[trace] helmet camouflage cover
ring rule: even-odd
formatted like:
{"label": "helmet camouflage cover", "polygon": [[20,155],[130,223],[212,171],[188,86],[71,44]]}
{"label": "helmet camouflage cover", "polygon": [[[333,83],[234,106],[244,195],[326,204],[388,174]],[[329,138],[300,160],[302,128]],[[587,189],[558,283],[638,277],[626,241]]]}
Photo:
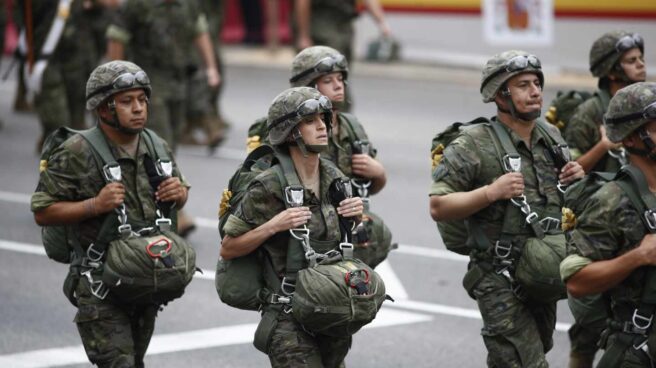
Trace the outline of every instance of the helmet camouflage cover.
{"label": "helmet camouflage cover", "polygon": [[656,83],[650,82],[640,82],[628,86],[621,89],[614,95],[610,101],[608,109],[604,117],[604,122],[608,138],[614,143],[618,143],[627,137],[637,129],[651,120],[656,120],[639,116],[631,120],[620,122],[613,122],[613,119],[620,119],[629,115],[636,114],[641,114],[644,108],[656,102]]}
{"label": "helmet camouflage cover", "polygon": [[[611,72],[613,67],[621,58],[624,52],[616,52],[616,43],[624,36],[631,36],[632,33],[620,30],[605,33],[594,42],[590,50],[589,59],[590,70],[593,76],[599,78],[606,76]],[[640,49],[644,52],[644,46]]]}
{"label": "helmet camouflage cover", "polygon": [[[267,128],[269,132],[269,141],[274,145],[278,145],[284,143],[294,127],[303,120],[301,116],[293,116],[282,121],[276,122],[281,118],[295,112],[301,104],[308,100],[317,100],[323,96],[320,92],[313,88],[307,87],[293,87],[282,92],[274,99],[268,111],[267,120]],[[328,108],[327,110],[317,111],[326,113],[332,111]]]}
{"label": "helmet camouflage cover", "polygon": [[[150,97],[151,91],[151,84],[142,68],[131,62],[119,60],[115,60],[101,65],[92,71],[86,85],[86,106],[87,110],[94,110],[107,98],[119,92],[138,88],[143,89],[148,97]],[[140,82],[124,87],[118,87],[114,82],[116,78],[126,73],[135,74],[141,71],[145,77],[145,83]]]}
{"label": "helmet camouflage cover", "polygon": [[325,46],[313,46],[305,49],[298,53],[292,62],[291,75],[291,79],[308,70],[312,69],[322,60],[328,58],[332,58],[336,60],[341,58],[344,60],[342,65],[335,64],[330,72],[321,72],[316,70],[304,75],[295,81],[290,80],[291,87],[309,86],[318,78],[326,74],[334,72],[342,72],[345,80],[348,75],[348,66],[347,61],[341,53],[335,49]]}
{"label": "helmet camouflage cover", "polygon": [[[507,63],[512,59],[518,56],[534,56],[524,51],[516,50],[509,50],[496,55],[487,61],[482,73],[480,92],[483,98],[483,102],[487,103],[494,101],[496,95],[505,82],[516,75],[529,72],[537,75],[542,86],[544,86],[544,76],[540,66],[535,66],[528,63],[526,67],[515,71],[502,71],[507,67]],[[535,58],[538,62],[540,61]]]}

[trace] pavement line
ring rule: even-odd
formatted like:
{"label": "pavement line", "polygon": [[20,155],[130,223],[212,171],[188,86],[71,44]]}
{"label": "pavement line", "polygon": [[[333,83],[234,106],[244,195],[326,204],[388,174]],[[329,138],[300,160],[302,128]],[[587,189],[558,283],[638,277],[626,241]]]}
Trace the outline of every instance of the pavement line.
{"label": "pavement line", "polygon": [[[152,355],[183,351],[212,348],[226,346],[251,343],[257,324],[251,323],[239,325],[221,327],[176,333],[154,335],[146,355]],[[53,367],[74,364],[87,363],[87,358],[82,345],[36,350],[4,355],[0,355],[0,367],[30,368]],[[382,309],[373,322],[365,327],[365,329],[386,327],[430,321],[432,317],[425,315],[394,310]]]}
{"label": "pavement line", "polygon": [[[425,312],[433,314],[448,315],[467,318],[477,319],[481,319],[480,312],[475,309],[470,309],[410,300],[402,284],[390,266],[388,260],[378,266],[377,271],[385,280],[387,291],[396,301],[392,303],[384,303],[387,307],[411,310],[418,312]],[[15,251],[32,254],[45,255],[45,252],[42,247],[38,245],[0,240],[0,249]],[[197,272],[194,277],[200,279],[214,281],[215,270],[204,269],[202,274]],[[566,332],[572,324],[556,322],[556,331],[562,332]],[[0,367],[4,366],[0,363]]]}
{"label": "pavement line", "polygon": [[[394,250],[395,253],[419,256],[440,259],[464,262],[468,262],[468,257],[457,254],[446,250],[406,244],[400,244],[398,249]],[[0,201],[29,204],[31,196],[26,194],[4,191],[0,191]],[[197,226],[218,231],[218,219],[214,219],[201,217],[194,218]]]}

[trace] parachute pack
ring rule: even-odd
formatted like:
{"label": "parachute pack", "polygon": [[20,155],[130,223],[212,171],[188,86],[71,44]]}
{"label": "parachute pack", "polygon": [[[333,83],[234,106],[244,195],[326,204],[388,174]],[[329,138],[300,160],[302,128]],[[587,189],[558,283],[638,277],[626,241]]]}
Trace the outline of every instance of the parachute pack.
{"label": "parachute pack", "polygon": [[[157,203],[159,218],[152,224],[145,224],[133,219],[128,219],[124,204],[105,216],[95,242],[85,248],[80,243],[74,226],[43,226],[42,239],[47,256],[59,262],[72,264],[65,285],[65,292],[72,303],[76,303],[73,293],[80,277],[88,278],[92,294],[103,300],[111,290],[112,296],[126,303],[142,304],[147,303],[164,304],[182,295],[186,286],[192,279],[195,272],[195,251],[187,242],[176,234],[176,212],[170,204]],[[80,134],[90,145],[98,167],[103,169],[99,173],[107,183],[121,181],[121,168],[114,158],[100,129],[95,127],[87,130],[77,131],[66,128],[59,128],[46,139],[41,157],[40,170],[46,170],[48,160],[56,148],[75,134]],[[149,153],[143,161],[150,182],[154,189],[164,180],[172,174],[172,163],[160,138],[153,132],[147,129],[142,133]]]}

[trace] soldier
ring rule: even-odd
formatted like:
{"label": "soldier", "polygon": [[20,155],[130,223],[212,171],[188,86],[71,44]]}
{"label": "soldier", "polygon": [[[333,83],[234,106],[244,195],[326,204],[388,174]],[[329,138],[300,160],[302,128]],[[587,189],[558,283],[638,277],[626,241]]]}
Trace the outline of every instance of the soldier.
{"label": "soldier", "polygon": [[[433,182],[430,192],[430,213],[435,221],[466,220],[472,243],[471,262],[463,283],[469,294],[476,299],[483,318],[482,336],[488,351],[487,363],[489,367],[548,367],[544,354],[553,346],[552,336],[556,320],[556,300],[564,296],[564,285],[547,301],[537,300],[541,296],[525,285],[519,277],[520,265],[528,259],[526,253],[541,249],[527,246],[536,239],[551,240],[549,246],[564,251],[565,239],[558,227],[562,202],[557,184],[567,184],[583,176],[583,171],[579,164],[562,158],[567,152],[557,153],[553,148],[563,141],[557,130],[538,119],[542,105],[542,91],[544,79],[539,58],[522,51],[507,51],[494,56],[488,61],[483,71],[480,89],[484,102],[494,102],[497,107],[496,117],[462,131],[444,150],[442,158],[433,174]],[[559,258],[551,267],[558,273]],[[548,243],[540,243],[544,250]]]}
{"label": "soldier", "polygon": [[620,89],[633,83],[646,80],[646,69],[644,59],[644,41],[640,35],[623,31],[612,31],[603,35],[594,42],[590,51],[590,70],[593,76],[599,78],[598,83],[599,89],[594,96],[581,104],[577,108],[565,129],[564,136],[571,150],[573,158],[579,162],[586,172],[595,171],[605,171],[614,172],[618,170],[621,165],[627,163],[620,145],[611,143],[606,136],[603,124],[603,115],[606,111],[611,97]]}
{"label": "soldier", "polygon": [[[278,275],[285,275],[289,233],[286,231],[306,224],[310,232],[310,244],[317,253],[324,253],[338,247],[341,238],[338,222],[338,214],[345,217],[358,218],[362,215],[363,201],[358,197],[344,199],[335,210],[328,200],[328,190],[332,181],[344,175],[329,161],[319,159],[319,153],[328,150],[331,105],[329,100],[313,88],[299,87],[286,90],[277,96],[272,103],[268,114],[269,140],[292,164],[304,189],[302,206],[286,208],[285,195],[274,166],[256,177],[249,187],[235,213],[230,215],[224,228],[225,236],[222,241],[220,253],[224,259],[231,259],[251,253],[259,247],[263,248]],[[292,314],[280,311],[277,318],[277,325],[272,332],[270,349],[268,353],[272,367],[340,367],[351,345],[351,336],[335,337],[309,334],[295,319]]]}
{"label": "soldier", "polygon": [[[625,151],[620,144],[614,144],[607,138],[603,124],[603,115],[607,110],[610,99],[620,89],[635,82],[644,81],[646,77],[644,58],[644,43],[641,36],[623,31],[613,31],[605,34],[594,42],[590,51],[590,70],[594,76],[599,78],[598,84],[599,88],[595,95],[578,106],[566,127],[564,136],[571,150],[573,158],[579,162],[586,172],[595,171],[617,172],[627,161]],[[605,327],[608,316],[607,302],[601,294],[580,299],[570,297],[569,304],[576,321],[569,330],[571,343],[570,360],[570,368],[588,368],[592,367],[600,336]]]}
{"label": "soldier", "polygon": [[[19,14],[18,19],[26,37],[22,41],[19,50],[24,61],[25,68],[23,72],[28,93],[34,97],[34,104],[42,129],[42,135],[37,141],[37,151],[40,151],[44,139],[57,128],[64,125],[77,129],[85,129],[84,88],[87,77],[100,60],[101,53],[96,42],[97,32],[104,33],[104,29],[98,31],[97,24],[103,24],[102,18],[106,16],[102,3],[79,0],[61,2],[58,7],[46,2],[30,2],[31,18],[26,15],[24,1],[16,2],[16,10]],[[63,28],[58,28],[55,24],[63,22]],[[26,38],[32,34],[31,40]]]}
{"label": "soldier", "polygon": [[[601,347],[606,349],[598,367],[654,367],[653,329],[652,325],[654,278],[651,274],[656,261],[656,239],[654,235],[653,214],[648,208],[653,208],[654,199],[653,194],[656,190],[656,154],[655,150],[656,114],[656,84],[639,82],[619,90],[611,99],[604,120],[608,139],[615,144],[621,143],[629,153],[630,165],[621,169],[621,175],[611,182],[606,183],[587,200],[581,214],[577,213],[576,225],[568,243],[568,257],[561,263],[561,274],[570,294],[576,297],[605,293],[610,297],[611,314],[607,329],[602,336]],[[629,185],[625,182],[625,178],[631,178]]]}
{"label": "soldier", "polygon": [[[147,75],[137,65],[123,61],[114,61],[97,67],[91,74],[86,87],[86,108],[94,112],[99,122],[94,129],[100,130],[123,173],[119,182],[106,183],[103,176],[104,168],[98,164],[89,142],[79,134],[74,135],[56,148],[43,168],[36,191],[32,196],[31,207],[36,221],[40,226],[75,225],[76,243],[89,255],[88,247],[95,244],[106,216],[115,216],[114,210],[125,203],[130,220],[139,223],[154,223],[156,218],[156,200],[162,202],[172,201],[180,208],[186,203],[189,188],[174,162],[172,176],[160,183],[156,190],[152,189],[144,167],[146,158],[150,155],[142,132],[148,120],[148,98],[151,93],[151,85]],[[67,290],[78,310],[75,320],[89,360],[100,367],[144,367],[143,359],[154,329],[155,320],[159,305],[154,304],[136,305],[119,302],[110,291],[104,298],[92,285],[92,279],[98,280],[100,271],[87,259],[78,259],[77,272],[67,278]],[[81,273],[89,276],[80,277]]]}

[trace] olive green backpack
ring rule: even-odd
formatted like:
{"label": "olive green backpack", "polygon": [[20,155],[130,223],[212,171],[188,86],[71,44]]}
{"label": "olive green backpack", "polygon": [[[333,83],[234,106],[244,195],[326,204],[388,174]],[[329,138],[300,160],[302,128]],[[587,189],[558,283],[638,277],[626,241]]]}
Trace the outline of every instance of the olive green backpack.
{"label": "olive green backpack", "polygon": [[569,90],[565,91],[558,91],[556,96],[552,101],[545,115],[545,119],[551,124],[557,127],[562,132],[564,131],[574,113],[578,106],[593,96],[594,94],[587,91],[575,90]]}

